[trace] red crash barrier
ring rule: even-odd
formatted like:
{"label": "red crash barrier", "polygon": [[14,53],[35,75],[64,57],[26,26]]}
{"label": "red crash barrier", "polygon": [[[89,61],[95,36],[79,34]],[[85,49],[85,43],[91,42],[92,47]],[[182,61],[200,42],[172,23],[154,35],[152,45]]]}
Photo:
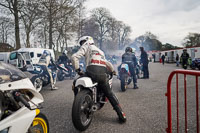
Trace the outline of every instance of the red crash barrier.
{"label": "red crash barrier", "polygon": [[200,75],[200,71],[188,70],[176,69],[178,70],[172,71],[168,78],[167,89],[167,93],[164,95],[167,96],[167,116],[168,126],[166,130],[167,133],[172,133],[172,109],[171,88],[171,83],[174,76],[175,74],[176,76],[176,112],[177,110],[176,114],[177,122],[176,124],[177,128],[177,133],[179,132],[179,97],[178,99],[179,95],[178,90],[179,90],[178,79],[178,75],[180,74],[184,75],[184,104],[185,126],[185,133],[187,133],[188,126],[187,109],[187,87],[186,76],[188,75],[196,77],[196,111],[196,128],[197,133],[199,133],[199,100],[199,93],[198,86],[199,88],[198,78]]}

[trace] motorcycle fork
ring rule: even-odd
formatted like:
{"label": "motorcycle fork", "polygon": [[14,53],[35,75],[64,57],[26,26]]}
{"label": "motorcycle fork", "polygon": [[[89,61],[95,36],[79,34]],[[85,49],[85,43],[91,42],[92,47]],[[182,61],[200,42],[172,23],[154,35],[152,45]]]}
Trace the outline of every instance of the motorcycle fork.
{"label": "motorcycle fork", "polygon": [[95,87],[92,88],[93,96],[93,100],[96,105],[97,102],[97,88]]}

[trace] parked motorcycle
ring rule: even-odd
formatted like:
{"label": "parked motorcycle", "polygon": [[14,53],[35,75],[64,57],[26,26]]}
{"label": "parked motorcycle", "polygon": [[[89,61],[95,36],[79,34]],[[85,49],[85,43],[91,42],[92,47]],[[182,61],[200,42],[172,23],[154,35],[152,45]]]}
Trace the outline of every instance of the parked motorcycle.
{"label": "parked motorcycle", "polygon": [[120,69],[119,74],[119,78],[121,82],[121,88],[122,92],[126,91],[128,85],[131,83],[132,79],[131,73],[130,73],[128,64],[122,63]]}
{"label": "parked motorcycle", "polygon": [[[74,83],[73,89],[75,96],[72,109],[72,120],[75,127],[77,129],[80,131],[82,131],[86,130],[89,126],[91,124],[94,113],[95,112],[102,108],[107,101],[108,101],[106,97],[100,88],[98,88],[98,83],[94,83],[90,77],[81,77],[76,80],[75,81],[75,85]],[[109,82],[111,88],[112,86],[112,82],[113,76],[111,73],[109,76]]]}
{"label": "parked motorcycle", "polygon": [[65,67],[65,65],[61,63],[59,64],[57,64],[58,69],[58,73],[57,76],[59,81],[65,80],[63,79],[66,77],[70,77],[70,79],[73,79],[76,75],[76,73],[72,67],[70,66]]}
{"label": "parked motorcycle", "polygon": [[191,69],[196,69],[197,67],[200,71],[200,59],[198,58],[194,59],[193,58],[191,65],[190,64]]}
{"label": "parked motorcycle", "polygon": [[[46,69],[44,68],[45,66],[37,64],[38,65],[34,65],[33,70],[28,70],[28,73],[29,71],[32,75],[33,74],[35,75],[31,77],[31,81],[38,92],[41,91],[42,87],[48,85],[50,82],[50,77]],[[55,65],[51,65],[48,67],[52,70],[51,71],[53,78],[54,84],[56,83],[57,73],[57,67]]]}
{"label": "parked motorcycle", "polygon": [[0,62],[0,133],[48,133],[49,131],[49,126],[48,121],[45,115],[41,113],[39,109],[39,104],[43,103],[43,98],[41,94],[37,92],[30,80],[25,76],[23,72],[22,72],[16,68],[10,65]]}

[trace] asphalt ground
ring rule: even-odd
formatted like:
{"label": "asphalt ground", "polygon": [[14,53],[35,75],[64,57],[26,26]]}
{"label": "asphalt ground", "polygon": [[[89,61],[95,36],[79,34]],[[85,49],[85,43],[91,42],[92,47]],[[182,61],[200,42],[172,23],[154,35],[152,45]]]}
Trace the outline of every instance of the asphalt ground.
{"label": "asphalt ground", "polygon": [[[113,90],[118,98],[123,109],[126,114],[127,118],[127,122],[124,124],[119,124],[117,120],[117,115],[110,104],[108,103],[100,110],[95,113],[91,124],[87,130],[83,133],[165,133],[167,126],[167,99],[165,95],[167,88],[167,82],[169,74],[174,70],[178,68],[173,64],[167,64],[163,65],[159,63],[150,63],[149,66],[150,75],[150,79],[138,79],[138,85],[139,89],[133,89],[133,84],[131,83],[125,93],[120,91],[120,81],[114,76],[113,83]],[[49,86],[45,87],[41,92],[44,97],[44,100],[42,112],[46,115],[49,121],[50,129],[50,133],[79,133],[73,126],[71,114],[74,97],[72,90],[72,84],[73,80],[66,79],[63,81],[58,81],[56,85],[59,89],[54,91],[51,91]],[[187,86],[191,89],[188,89],[188,104],[188,113],[188,132],[196,132],[195,101],[195,80],[192,76],[187,78],[188,83]],[[180,93],[179,97],[180,105],[180,117],[179,121],[180,125],[180,132],[184,131],[184,103],[183,76],[179,76],[180,80],[179,79]],[[172,97],[173,131],[176,131],[176,113],[175,109],[176,105],[175,80],[173,80],[172,85]]]}

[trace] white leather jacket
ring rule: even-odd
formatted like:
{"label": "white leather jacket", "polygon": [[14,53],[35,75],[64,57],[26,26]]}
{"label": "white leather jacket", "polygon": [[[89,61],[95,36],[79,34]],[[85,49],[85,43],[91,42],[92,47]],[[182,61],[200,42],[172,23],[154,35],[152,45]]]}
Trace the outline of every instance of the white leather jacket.
{"label": "white leather jacket", "polygon": [[74,65],[75,69],[79,69],[79,60],[81,57],[85,57],[86,67],[90,65],[94,65],[106,67],[109,71],[113,72],[114,70],[114,68],[112,64],[105,59],[105,57],[104,52],[94,45],[89,45],[88,43],[84,43],[86,44],[83,44],[80,48],[78,52],[72,55],[72,59],[73,67]]}

